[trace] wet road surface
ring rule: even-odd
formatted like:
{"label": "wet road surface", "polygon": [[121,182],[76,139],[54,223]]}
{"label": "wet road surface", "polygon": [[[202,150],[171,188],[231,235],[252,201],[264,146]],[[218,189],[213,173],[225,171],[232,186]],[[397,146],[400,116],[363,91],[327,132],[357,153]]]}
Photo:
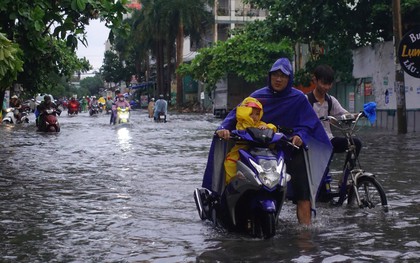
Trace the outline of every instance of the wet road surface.
{"label": "wet road surface", "polygon": [[360,132],[364,147],[361,154],[364,169],[376,173],[387,194],[390,207],[390,213],[371,213],[366,210],[320,206],[312,227],[306,229],[298,226],[293,203],[287,203],[280,215],[281,219],[276,236],[269,240],[259,240],[225,232],[199,219],[192,195],[195,188],[200,187],[212,135],[221,120],[209,115],[183,114],[170,114],[167,123],[153,123],[144,110],[132,111],[131,125],[123,127],[109,126],[109,114],[91,118],[86,112],[71,118],[64,111],[60,118],[61,132],[57,134],[37,133],[33,122],[23,126],[0,126],[0,262],[230,262],[234,261],[263,262],[420,262],[420,189],[419,185],[420,149],[420,134],[397,135],[388,131],[365,128]]}

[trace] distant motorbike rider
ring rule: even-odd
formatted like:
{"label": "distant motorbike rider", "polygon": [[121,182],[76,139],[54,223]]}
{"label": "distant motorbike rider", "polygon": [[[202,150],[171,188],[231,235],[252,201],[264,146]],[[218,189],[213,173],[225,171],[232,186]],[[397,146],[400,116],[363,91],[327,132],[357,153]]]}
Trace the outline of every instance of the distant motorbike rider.
{"label": "distant motorbike rider", "polygon": [[154,120],[157,121],[159,117],[159,114],[162,113],[164,114],[164,122],[166,122],[167,108],[167,102],[162,94],[161,95],[160,93],[159,98],[155,103],[154,108]]}
{"label": "distant motorbike rider", "polygon": [[112,97],[108,96],[106,102],[106,106],[105,108],[107,113],[112,110],[112,106],[114,103],[114,101],[110,98]]}
{"label": "distant motorbike rider", "polygon": [[124,96],[123,94],[119,94],[118,97],[114,103],[112,110],[112,114],[113,116],[111,122],[113,124],[115,124],[116,119],[117,109],[118,107],[123,108],[128,108],[126,109],[130,110],[130,107],[131,109],[129,102],[125,100]]}
{"label": "distant motorbike rider", "polygon": [[94,105],[98,106],[98,101],[96,97],[97,96],[92,96],[91,100],[90,101],[90,105],[89,106],[90,108]]}
{"label": "distant motorbike rider", "polygon": [[14,112],[13,112],[16,119],[19,123],[21,120],[21,114],[22,106],[21,101],[18,97],[17,95],[13,95],[10,100],[9,103],[10,107],[13,108],[14,108]]}
{"label": "distant motorbike rider", "polygon": [[68,108],[76,108],[78,110],[80,106],[79,100],[78,102],[75,98],[76,97],[72,97],[70,100],[70,102],[68,104]]}
{"label": "distant motorbike rider", "polygon": [[115,97],[113,101],[111,109],[110,124],[116,123],[115,122],[116,110],[115,103],[118,99],[119,95],[120,95],[121,91],[117,89],[116,91],[115,89]]}
{"label": "distant motorbike rider", "polygon": [[92,96],[90,102],[89,109],[89,113],[91,117],[93,114],[97,114],[103,110],[99,107],[99,103],[96,97],[97,96]]}
{"label": "distant motorbike rider", "polygon": [[83,96],[81,102],[81,108],[83,112],[87,112],[88,102],[88,100],[84,97],[86,96]]}
{"label": "distant motorbike rider", "polygon": [[44,100],[37,106],[38,116],[36,119],[36,123],[37,127],[39,125],[39,121],[43,119],[47,110],[50,109],[55,109],[58,115],[62,114],[61,113],[61,109],[60,111],[57,106],[54,102],[53,103],[50,96],[46,95],[44,96]]}

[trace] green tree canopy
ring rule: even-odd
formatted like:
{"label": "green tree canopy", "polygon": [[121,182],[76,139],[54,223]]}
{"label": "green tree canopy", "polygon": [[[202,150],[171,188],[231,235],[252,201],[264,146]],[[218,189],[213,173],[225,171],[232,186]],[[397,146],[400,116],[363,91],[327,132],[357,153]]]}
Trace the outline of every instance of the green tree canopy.
{"label": "green tree canopy", "polygon": [[[85,37],[85,26],[89,24],[90,19],[102,19],[109,28],[118,27],[123,15],[127,10],[125,6],[126,0],[113,1],[91,0],[71,0],[61,1],[39,0],[2,0],[0,7],[0,28],[12,42],[17,43],[23,51],[24,70],[17,75],[17,82],[23,84],[24,88],[36,92],[51,81],[45,78],[51,71],[66,77],[76,69],[69,67],[67,59],[71,53],[63,54],[62,44],[64,43],[67,49],[76,57],[75,52],[79,40],[84,44],[88,44]],[[112,40],[113,32],[113,28],[110,34]],[[70,64],[80,66],[83,62],[79,64]],[[78,70],[83,70],[86,68],[78,68]]]}
{"label": "green tree canopy", "polygon": [[225,41],[219,41],[212,47],[200,49],[198,55],[189,63],[183,63],[179,68],[178,72],[183,75],[190,75],[195,79],[205,83],[207,85],[207,89],[211,89],[215,87],[216,82],[227,74],[232,73],[242,77],[249,82],[256,82],[263,81],[267,76],[267,69],[271,66],[274,61],[280,57],[286,57],[291,58],[293,53],[291,42],[287,39],[277,40],[275,41],[268,28],[260,27],[264,23],[260,21],[249,25],[242,30],[235,31],[235,35],[231,38]]}
{"label": "green tree canopy", "polygon": [[105,52],[105,53],[103,61],[103,65],[100,70],[101,74],[105,80],[106,81],[108,82],[119,83],[124,80],[123,64],[119,56],[116,52],[109,50]]}
{"label": "green tree canopy", "polygon": [[89,91],[89,95],[97,95],[99,94],[101,89],[104,89],[104,83],[100,75],[96,75],[93,77],[87,77],[81,80],[80,83],[80,87],[85,90],[87,90]]}
{"label": "green tree canopy", "polygon": [[22,66],[23,62],[21,59],[22,52],[18,46],[18,45],[13,43],[8,39],[0,32],[0,92],[5,90],[11,86],[12,84],[17,78],[17,74],[23,70]]}
{"label": "green tree canopy", "polygon": [[[252,4],[256,7],[269,10],[269,14],[265,22],[265,26],[271,28],[274,34],[280,36],[288,36],[294,44],[299,43],[309,44],[309,51],[315,46],[321,46],[325,52],[319,56],[313,56],[306,66],[306,70],[298,73],[298,81],[308,80],[310,73],[318,63],[329,63],[338,74],[338,78],[342,80],[351,80],[352,62],[351,50],[357,47],[375,44],[379,42],[392,40],[393,35],[392,12],[392,6],[390,0],[366,1],[357,1],[351,0],[343,1],[315,0],[308,1],[288,0],[244,0],[244,2]],[[401,0],[402,21],[405,31],[415,24],[420,25],[420,0]]]}
{"label": "green tree canopy", "polygon": [[[127,37],[123,35],[121,40],[117,39],[115,49],[126,62],[130,61],[134,62],[139,77],[143,76],[146,81],[150,80],[151,72],[156,73],[157,94],[166,94],[170,92],[170,88],[169,84],[174,72],[174,66],[182,61],[183,53],[182,55],[184,36],[190,36],[192,41],[199,42],[206,29],[209,29],[212,17],[207,5],[209,1],[205,0],[175,0],[171,1],[163,0],[143,0],[142,3],[142,9],[133,13],[133,17],[130,19],[131,31]],[[134,60],[128,59],[126,54],[135,55]],[[152,65],[148,64],[151,56],[155,62]],[[178,95],[183,93],[178,91]],[[178,80],[177,84],[182,82]]]}

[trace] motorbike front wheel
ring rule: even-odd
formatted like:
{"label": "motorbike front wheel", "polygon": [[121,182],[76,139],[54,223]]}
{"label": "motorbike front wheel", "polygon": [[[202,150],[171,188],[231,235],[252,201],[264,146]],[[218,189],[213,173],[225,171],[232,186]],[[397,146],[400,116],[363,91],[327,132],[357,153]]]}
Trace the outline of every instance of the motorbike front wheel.
{"label": "motorbike front wheel", "polygon": [[264,239],[268,239],[274,236],[275,235],[276,227],[275,213],[271,212],[264,212],[260,214],[260,221],[261,225],[262,235]]}
{"label": "motorbike front wheel", "polygon": [[[380,183],[376,179],[375,177],[367,176],[362,176],[357,180],[357,184],[356,188],[360,199],[360,203],[359,207],[362,208],[370,208],[368,209],[382,208],[384,212],[388,212],[388,205],[386,195],[384,190]],[[348,201],[348,205],[357,205],[357,198],[353,187],[349,192]]]}

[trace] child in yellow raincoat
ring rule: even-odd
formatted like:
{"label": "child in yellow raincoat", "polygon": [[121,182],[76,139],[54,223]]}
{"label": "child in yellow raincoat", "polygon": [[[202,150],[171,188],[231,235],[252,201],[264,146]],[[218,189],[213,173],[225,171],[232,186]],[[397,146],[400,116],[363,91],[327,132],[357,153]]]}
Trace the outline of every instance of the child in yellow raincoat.
{"label": "child in yellow raincoat", "polygon": [[[257,99],[250,97],[246,97],[243,101],[237,108],[236,115],[237,122],[236,127],[237,130],[244,130],[247,128],[252,127],[262,129],[273,129],[276,133],[277,129],[276,126],[272,124],[268,124],[261,121],[263,114],[263,108],[261,103]],[[236,164],[239,159],[239,149],[247,149],[248,145],[243,143],[238,142],[235,145],[227,155],[224,164],[226,174],[225,178],[226,186],[236,174],[237,170]]]}

